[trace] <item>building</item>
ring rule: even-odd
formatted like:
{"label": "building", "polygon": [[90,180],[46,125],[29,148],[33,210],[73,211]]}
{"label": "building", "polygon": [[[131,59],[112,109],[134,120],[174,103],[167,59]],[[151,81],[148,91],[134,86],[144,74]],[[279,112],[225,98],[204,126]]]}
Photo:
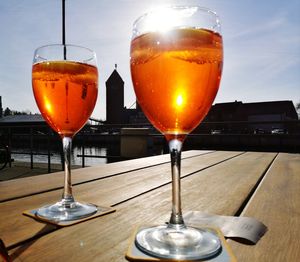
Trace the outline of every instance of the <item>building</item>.
{"label": "building", "polygon": [[123,114],[124,108],[124,82],[123,80],[115,68],[114,70],[106,82],[106,122],[109,124],[122,124],[124,120]]}
{"label": "building", "polygon": [[46,125],[46,123],[42,116],[39,114],[31,114],[29,115],[15,115],[3,116],[0,120],[0,126],[22,126],[29,125],[27,126],[34,125]]}
{"label": "building", "polygon": [[[244,103],[240,101],[225,103],[218,103],[213,105],[211,109],[203,122],[214,124],[210,125],[211,129],[225,129],[224,132],[231,132],[252,133],[258,130],[265,133],[270,133],[272,129],[278,128],[286,130],[291,129],[290,122],[293,121],[298,120],[298,116],[292,101],[285,100],[285,101],[256,102],[254,103]],[[226,122],[226,126],[224,127],[224,122]]]}
{"label": "building", "polygon": [[[293,130],[296,125],[289,122],[299,119],[292,101],[284,100],[286,101],[275,101],[265,102],[245,103],[238,101],[214,104],[201,125],[193,132],[198,133],[209,133],[213,130],[220,130],[221,132],[232,133],[254,133],[257,129],[265,133],[269,133],[276,128],[298,132],[298,131]],[[137,102],[136,103],[136,108],[128,108],[124,107],[124,82],[115,67],[114,70],[106,82],[106,124],[145,124],[149,125],[149,122],[143,113]]]}
{"label": "building", "polygon": [[149,123],[140,108],[135,102],[137,108],[128,108],[124,107],[124,82],[123,80],[117,71],[116,66],[114,70],[109,77],[106,82],[106,124],[137,124],[144,123],[148,124]]}
{"label": "building", "polygon": [[222,103],[218,103],[212,106],[210,111],[205,120],[208,121],[279,121],[294,120],[298,120],[298,116],[295,108],[292,101],[278,101],[262,102],[248,103],[244,103],[240,101],[234,101],[236,102]]}

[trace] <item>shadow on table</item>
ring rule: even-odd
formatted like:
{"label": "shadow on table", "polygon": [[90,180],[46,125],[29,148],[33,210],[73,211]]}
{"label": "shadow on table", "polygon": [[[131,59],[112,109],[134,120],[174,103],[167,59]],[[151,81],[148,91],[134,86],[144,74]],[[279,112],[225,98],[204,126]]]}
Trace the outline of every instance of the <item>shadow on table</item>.
{"label": "shadow on table", "polygon": [[10,254],[10,260],[6,260],[9,261],[13,261],[16,259],[25,251],[41,237],[44,235],[48,234],[50,232],[54,231],[60,227],[54,227],[54,226],[49,224],[45,224],[45,226],[40,230],[31,238],[24,241],[18,243],[9,248],[10,249],[14,249],[13,253]]}

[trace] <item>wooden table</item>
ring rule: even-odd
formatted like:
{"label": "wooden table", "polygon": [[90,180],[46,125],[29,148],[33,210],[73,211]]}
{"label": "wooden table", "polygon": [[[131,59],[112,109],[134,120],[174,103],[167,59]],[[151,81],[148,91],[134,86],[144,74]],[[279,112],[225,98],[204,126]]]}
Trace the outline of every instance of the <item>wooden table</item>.
{"label": "wooden table", "polygon": [[[124,256],[131,236],[136,225],[164,223],[169,217],[171,206],[170,166],[168,155],[162,155],[74,170],[72,174],[75,197],[84,201],[116,208],[116,212],[68,227],[59,228],[55,226],[43,223],[22,215],[22,211],[35,208],[47,203],[56,201],[60,198],[63,182],[63,176],[61,172],[8,181],[0,183],[0,235],[13,261],[126,261]],[[237,215],[254,217],[268,226],[268,233],[255,245],[246,245],[228,239],[228,243],[239,261],[300,261],[300,154],[251,152],[213,151],[185,151],[182,157],[182,201],[183,211],[194,210],[223,215]]]}

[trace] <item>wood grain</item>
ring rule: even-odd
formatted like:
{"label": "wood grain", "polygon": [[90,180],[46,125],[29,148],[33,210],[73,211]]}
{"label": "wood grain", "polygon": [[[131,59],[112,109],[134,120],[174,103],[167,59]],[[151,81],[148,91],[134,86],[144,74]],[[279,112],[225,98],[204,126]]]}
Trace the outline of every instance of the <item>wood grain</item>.
{"label": "wood grain", "polygon": [[[74,194],[79,200],[105,206],[112,206],[127,200],[138,196],[148,191],[160,187],[165,184],[170,183],[171,179],[169,162],[164,164],[156,165],[142,169],[140,169],[117,176],[111,176],[101,180],[97,180],[87,183],[80,184],[73,187]],[[8,247],[15,244],[43,233],[47,230],[52,231],[57,228],[48,226],[44,229],[46,224],[35,221],[31,218],[22,215],[22,211],[33,209],[59,200],[61,196],[61,190],[57,190],[0,203],[0,227],[1,237]],[[226,160],[240,154],[240,152],[217,152],[210,154],[204,154],[193,157],[183,159],[182,164],[182,176],[188,175]],[[105,165],[98,166],[97,173],[101,173]],[[122,161],[118,164],[122,167]],[[147,158],[143,160],[147,163]],[[85,172],[84,168],[81,172]]]}
{"label": "wood grain", "polygon": [[[170,183],[116,205],[117,212],[70,227],[60,229],[11,250],[10,255],[17,261],[62,261],[125,261],[124,255],[131,235],[136,225],[141,224],[160,224],[168,220],[171,207],[171,187]],[[235,213],[251,191],[256,182],[261,176],[276,154],[270,153],[253,153],[239,155],[191,174],[182,179],[182,200],[184,210],[199,210],[219,214],[231,215]],[[145,187],[147,183],[140,185],[136,183],[135,187]],[[195,168],[200,160],[191,163]],[[130,187],[126,195],[134,188]],[[143,174],[145,179],[149,174]],[[156,171],[158,175],[161,171]]]}
{"label": "wood grain", "polygon": [[267,262],[271,261],[278,262],[284,261],[295,262],[300,261],[300,241],[299,237],[300,233],[300,154],[294,154],[280,153],[276,159],[257,190],[242,214],[244,216],[248,216],[253,217],[261,221],[268,227],[268,231],[256,245],[251,246],[247,245],[243,245],[233,241],[229,241],[239,261],[256,261]]}
{"label": "wood grain", "polygon": [[[145,168],[169,162],[171,157],[167,154],[163,155],[148,157],[145,162],[145,158],[130,160],[120,162],[101,165],[101,172],[99,172],[99,166],[88,167],[83,169],[76,169],[72,170],[72,184],[74,185],[100,179],[107,177],[121,174],[142,168]],[[64,172],[56,172],[54,173],[48,174],[0,182],[0,202],[2,202],[16,198],[57,189],[62,188],[64,177]],[[190,150],[192,151],[187,151],[182,154],[183,159],[212,152],[213,151],[202,151]]]}

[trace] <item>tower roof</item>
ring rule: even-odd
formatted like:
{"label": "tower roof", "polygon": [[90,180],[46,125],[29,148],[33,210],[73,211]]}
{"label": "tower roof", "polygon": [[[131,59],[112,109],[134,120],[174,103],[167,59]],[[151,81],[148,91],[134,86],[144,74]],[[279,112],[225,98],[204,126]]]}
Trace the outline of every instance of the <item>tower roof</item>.
{"label": "tower roof", "polygon": [[106,86],[116,84],[124,84],[124,82],[120,75],[119,74],[115,68],[114,70],[107,80],[106,82]]}

